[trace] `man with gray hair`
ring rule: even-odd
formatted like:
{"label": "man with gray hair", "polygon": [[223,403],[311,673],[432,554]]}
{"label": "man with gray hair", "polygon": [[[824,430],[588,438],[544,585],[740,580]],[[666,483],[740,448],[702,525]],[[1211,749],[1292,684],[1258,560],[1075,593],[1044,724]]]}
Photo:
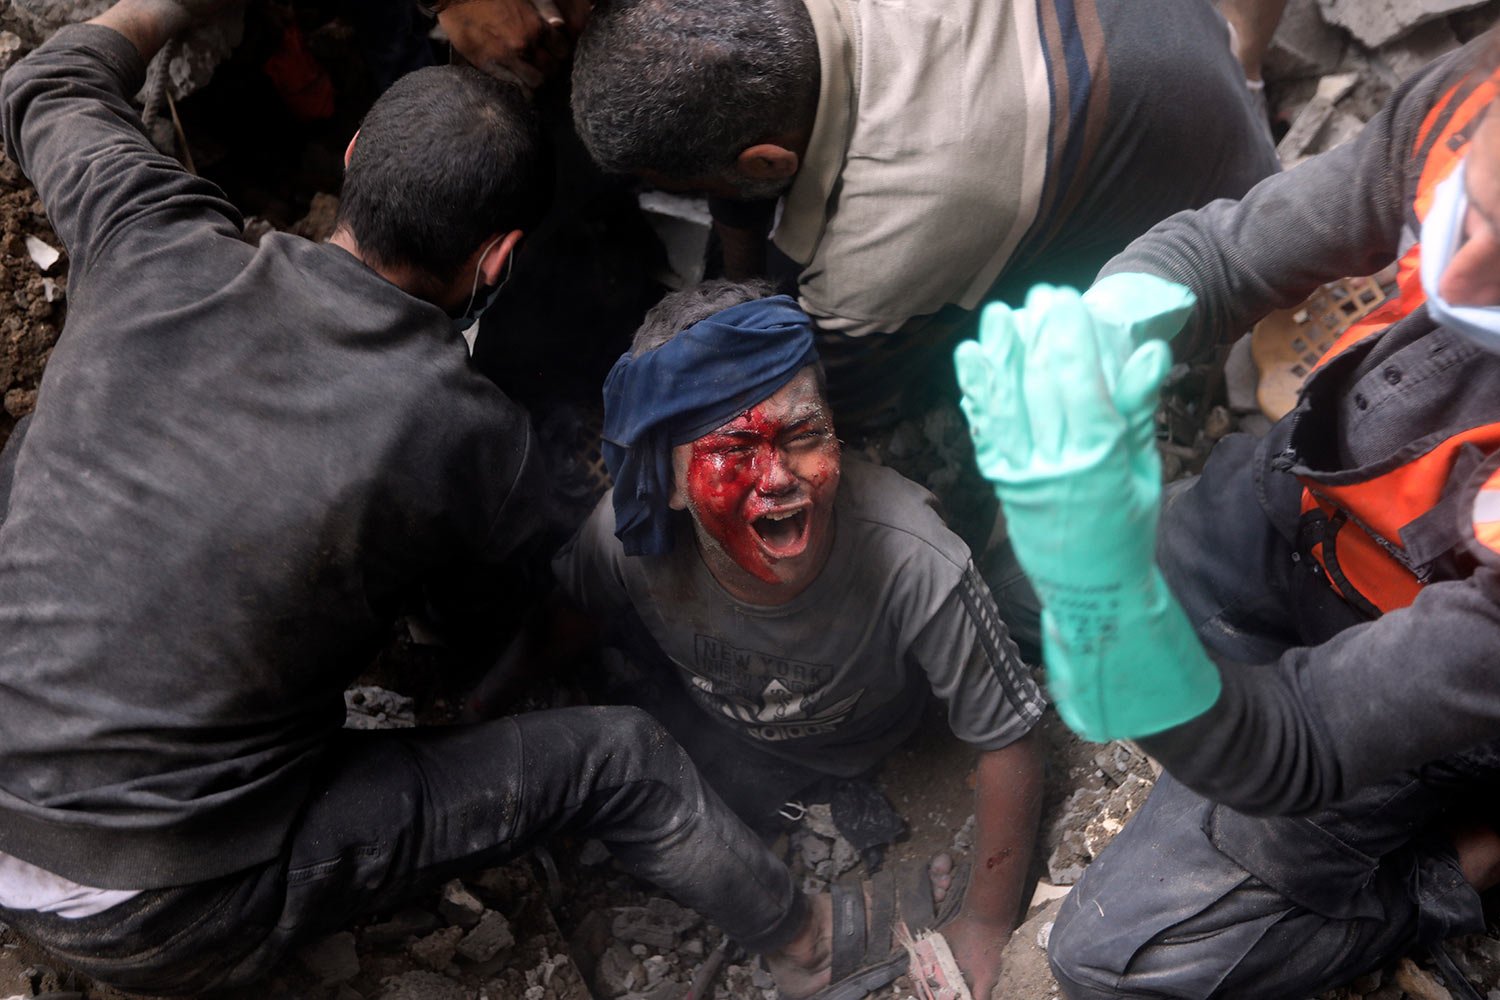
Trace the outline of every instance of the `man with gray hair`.
{"label": "man with gray hair", "polygon": [[1278,167],[1273,148],[1230,47],[1230,31],[1207,0],[1027,0],[1013,4],[868,0],[618,0],[596,11],[578,46],[573,76],[573,115],[586,146],[603,167],[724,199],[716,214],[730,277],[749,276],[765,266],[762,239],[770,224],[732,201],[781,197],[781,210],[771,238],[795,275],[798,301],[815,319],[840,425],[852,428],[888,414],[925,360],[941,363],[971,309],[988,299],[1012,300],[1038,279],[1087,285],[1104,262],[1157,220],[1219,197],[1237,197]]}

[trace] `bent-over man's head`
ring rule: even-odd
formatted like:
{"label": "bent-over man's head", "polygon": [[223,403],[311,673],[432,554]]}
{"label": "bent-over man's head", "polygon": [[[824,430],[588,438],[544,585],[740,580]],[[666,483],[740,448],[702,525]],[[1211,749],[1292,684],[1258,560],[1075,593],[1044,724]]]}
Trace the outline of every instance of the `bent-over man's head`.
{"label": "bent-over man's head", "polygon": [[415,293],[456,313],[497,283],[521,234],[534,228],[550,202],[552,178],[550,159],[529,100],[519,87],[498,81],[472,68],[428,67],[401,77],[380,97],[366,115],[348,151],[335,242],[351,236],[361,259],[381,272],[410,275]]}
{"label": "bent-over man's head", "polygon": [[713,575],[735,596],[764,603],[789,599],[817,578],[831,550],[833,505],[840,473],[840,447],[829,415],[809,318],[788,296],[768,296],[769,285],[717,281],[667,297],[648,314],[629,352],[618,361],[605,384],[604,454],[614,480],[615,532],[630,555],[663,555],[673,548],[675,510],[690,513],[698,544]]}
{"label": "bent-over man's head", "polygon": [[576,128],[592,156],[607,170],[640,175],[661,186],[740,198],[770,197],[785,189],[797,171],[816,112],[820,80],[818,48],[812,22],[801,0],[616,0],[597,7],[577,48],[572,78],[572,104]]}

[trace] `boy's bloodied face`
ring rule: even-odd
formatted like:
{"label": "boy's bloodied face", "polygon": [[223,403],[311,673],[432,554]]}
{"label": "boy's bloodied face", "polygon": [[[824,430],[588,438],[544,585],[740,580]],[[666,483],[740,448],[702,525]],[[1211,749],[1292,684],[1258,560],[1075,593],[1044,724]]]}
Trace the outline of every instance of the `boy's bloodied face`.
{"label": "boy's bloodied face", "polygon": [[800,592],[822,569],[832,543],[832,509],[840,472],[840,447],[813,367],[806,367],[773,395],[691,443],[673,448],[676,485],[671,506],[692,511],[703,549],[716,576],[734,591],[735,568],[762,582]]}

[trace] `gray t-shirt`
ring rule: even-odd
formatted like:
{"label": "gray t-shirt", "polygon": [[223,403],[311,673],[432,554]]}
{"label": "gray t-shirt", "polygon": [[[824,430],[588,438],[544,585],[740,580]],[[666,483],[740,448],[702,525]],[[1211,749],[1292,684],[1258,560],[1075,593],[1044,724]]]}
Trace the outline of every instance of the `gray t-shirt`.
{"label": "gray t-shirt", "polygon": [[698,705],[763,750],[839,776],[863,772],[910,735],[920,718],[922,699],[911,697],[918,670],[946,705],[954,734],[982,750],[1004,747],[1029,731],[1044,709],[1043,696],[1025,667],[963,542],[942,523],[930,493],[891,470],[846,457],[835,506],[835,541],[827,564],[817,579],[789,604],[753,606],[731,597],[712,575],[698,551],[688,518],[683,514],[674,551],[663,557],[627,557],[615,536],[611,494],[606,496],[552,565],[565,593],[606,624],[634,611],[660,650],[628,651],[649,660],[665,653]]}

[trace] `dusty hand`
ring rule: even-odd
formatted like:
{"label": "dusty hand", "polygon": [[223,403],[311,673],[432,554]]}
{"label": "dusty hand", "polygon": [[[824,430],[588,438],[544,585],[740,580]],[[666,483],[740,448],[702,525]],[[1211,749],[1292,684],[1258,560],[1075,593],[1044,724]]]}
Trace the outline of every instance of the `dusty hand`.
{"label": "dusty hand", "polygon": [[1011,935],[1012,928],[1007,925],[983,922],[961,914],[942,928],[942,932],[975,1000],[989,1000],[998,982],[1003,951]]}
{"label": "dusty hand", "polygon": [[528,87],[538,87],[562,66],[570,56],[574,42],[586,23],[590,7],[588,0],[461,0],[440,10],[439,19],[454,48],[476,67],[496,77],[515,80]]}

